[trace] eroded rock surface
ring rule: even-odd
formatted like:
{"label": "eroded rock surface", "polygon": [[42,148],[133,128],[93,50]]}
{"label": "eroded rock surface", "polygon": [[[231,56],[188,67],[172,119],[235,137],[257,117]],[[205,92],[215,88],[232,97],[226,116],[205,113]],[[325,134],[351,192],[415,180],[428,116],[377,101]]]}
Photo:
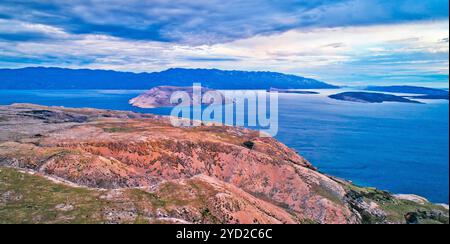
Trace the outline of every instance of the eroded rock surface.
{"label": "eroded rock surface", "polygon": [[[366,214],[378,215],[373,219],[389,222],[379,204],[369,198],[354,194],[349,197],[351,185],[346,182],[321,174],[306,160],[295,152],[273,138],[260,138],[258,132],[240,128],[221,126],[210,127],[180,128],[171,126],[169,119],[164,117],[123,112],[88,109],[71,109],[30,105],[0,106],[0,165],[30,170],[44,176],[67,181],[94,190],[104,192],[101,197],[119,201],[129,198],[128,204],[120,204],[116,207],[105,206],[96,213],[106,222],[135,222],[141,218],[154,222],[223,223],[363,223]],[[149,200],[133,201],[128,193],[134,189],[148,193]],[[59,203],[57,209],[71,209],[64,206],[76,206],[70,202]],[[252,147],[245,146],[252,142]]]}

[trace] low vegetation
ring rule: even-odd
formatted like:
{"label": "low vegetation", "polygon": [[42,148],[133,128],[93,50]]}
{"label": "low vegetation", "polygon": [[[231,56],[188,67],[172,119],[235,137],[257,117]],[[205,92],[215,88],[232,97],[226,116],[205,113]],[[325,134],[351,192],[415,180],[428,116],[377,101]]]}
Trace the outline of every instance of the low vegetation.
{"label": "low vegetation", "polygon": [[388,192],[379,190],[374,188],[364,188],[348,184],[347,187],[349,191],[349,196],[355,200],[362,201],[366,203],[371,202],[377,204],[384,214],[378,216],[372,213],[368,214],[366,210],[359,211],[363,218],[364,222],[369,224],[378,223],[416,224],[449,224],[449,210],[441,206],[428,202],[416,202],[408,200],[397,199]]}

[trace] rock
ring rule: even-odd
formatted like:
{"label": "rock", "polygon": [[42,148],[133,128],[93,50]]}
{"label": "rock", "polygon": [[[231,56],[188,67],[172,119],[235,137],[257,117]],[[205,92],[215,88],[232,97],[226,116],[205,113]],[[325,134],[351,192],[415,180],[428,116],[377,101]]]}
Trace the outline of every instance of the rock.
{"label": "rock", "polygon": [[254,148],[255,144],[255,143],[251,141],[247,141],[242,144],[247,148],[251,150]]}
{"label": "rock", "polygon": [[418,210],[415,212],[406,213],[405,218],[407,224],[417,224],[430,222],[430,221],[434,223],[443,223],[448,224],[449,222],[449,218],[448,213],[445,213],[441,211],[435,210],[428,211],[424,210]]}
{"label": "rock", "polygon": [[418,214],[414,212],[410,212],[405,215],[405,219],[407,224],[418,224],[419,222],[419,216]]}
{"label": "rock", "polygon": [[387,223],[387,213],[380,209],[378,205],[374,202],[369,200],[363,195],[354,191],[349,191],[346,197],[353,210],[358,213],[361,219],[362,223],[370,224],[371,223],[375,223],[382,224]]}
{"label": "rock", "polygon": [[20,116],[27,116],[35,118],[44,120],[48,123],[62,123],[69,122],[78,123],[82,123],[87,121],[87,117],[85,116],[73,113],[64,113],[59,111],[41,110],[28,110],[30,111],[25,111],[21,112]]}
{"label": "rock", "polygon": [[8,203],[20,201],[23,197],[21,194],[17,193],[16,192],[11,190],[4,193],[0,196],[0,202],[4,203]]}
{"label": "rock", "polygon": [[68,204],[62,203],[64,204],[59,204],[55,206],[55,209],[59,211],[65,212],[72,211],[74,208],[74,206],[70,204]]}

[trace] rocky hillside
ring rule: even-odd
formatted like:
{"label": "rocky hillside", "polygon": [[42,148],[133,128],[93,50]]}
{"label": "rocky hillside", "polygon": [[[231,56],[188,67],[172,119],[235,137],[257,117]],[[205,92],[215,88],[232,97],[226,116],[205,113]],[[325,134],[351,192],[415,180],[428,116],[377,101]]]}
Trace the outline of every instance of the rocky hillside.
{"label": "rocky hillside", "polygon": [[272,138],[258,138],[258,132],[232,127],[214,127],[180,128],[172,127],[166,117],[122,112],[87,109],[70,109],[29,105],[0,106],[0,223],[407,223],[448,223],[448,209],[427,202],[401,197],[395,197],[384,191],[357,187],[345,181],[325,175],[317,171],[310,163],[295,152]]}
{"label": "rocky hillside", "polygon": [[[159,86],[153,88],[146,92],[130,100],[128,104],[141,108],[148,108],[169,107],[173,107],[181,103],[171,103],[171,96],[179,92],[183,92],[187,94],[193,100],[187,105],[197,104],[203,104],[208,105],[213,103],[214,101],[205,101],[207,100],[199,101],[194,101],[193,91],[193,87],[185,87],[163,86]],[[223,94],[217,91],[205,88],[198,89],[203,96],[206,92],[210,92],[214,95],[221,98],[221,101],[216,101],[216,102],[227,102]]]}

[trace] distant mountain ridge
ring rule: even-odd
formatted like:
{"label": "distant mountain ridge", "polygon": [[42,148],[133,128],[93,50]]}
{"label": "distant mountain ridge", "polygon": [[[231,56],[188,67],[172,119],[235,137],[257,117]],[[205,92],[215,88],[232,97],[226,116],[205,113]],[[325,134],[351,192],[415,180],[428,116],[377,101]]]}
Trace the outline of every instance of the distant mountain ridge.
{"label": "distant mountain ridge", "polygon": [[0,89],[148,89],[158,86],[189,86],[193,83],[200,83],[205,87],[213,89],[268,89],[272,88],[289,89],[319,89],[336,88],[336,86],[312,79],[299,76],[272,72],[227,71],[215,69],[187,69],[175,68],[160,72],[146,73],[122,72],[107,70],[72,69],[56,68],[31,67],[30,68],[14,69],[0,69]]}

